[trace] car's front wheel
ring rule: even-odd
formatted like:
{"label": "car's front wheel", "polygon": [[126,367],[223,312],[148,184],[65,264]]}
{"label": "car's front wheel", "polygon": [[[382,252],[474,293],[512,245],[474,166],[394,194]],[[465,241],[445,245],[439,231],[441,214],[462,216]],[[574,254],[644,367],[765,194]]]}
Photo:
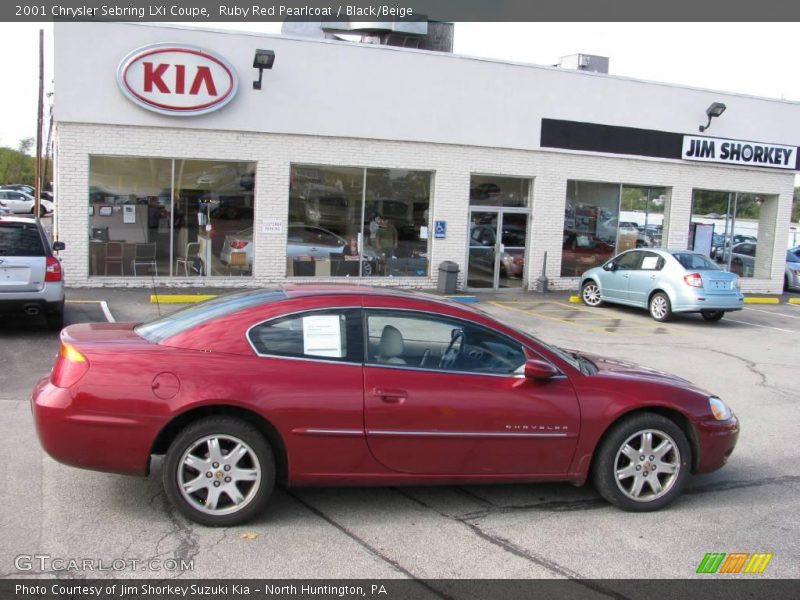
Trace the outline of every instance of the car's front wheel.
{"label": "car's front wheel", "polygon": [[691,464],[691,448],[683,431],[671,420],[663,416],[651,413],[641,413],[621,421],[608,434],[598,449],[593,470],[593,478],[596,489],[606,500],[625,510],[642,512],[660,509],[674,500],[681,492],[688,478]]}
{"label": "car's front wheel", "polygon": [[601,296],[599,286],[592,279],[583,284],[581,291],[581,298],[586,305],[594,307],[601,306],[603,302]]}
{"label": "car's front wheel", "polygon": [[714,322],[718,321],[722,319],[724,315],[724,311],[719,310],[717,311],[711,311],[707,310],[705,311],[701,311],[701,314],[705,321]]}
{"label": "car's front wheel", "polygon": [[653,319],[660,322],[665,322],[671,320],[672,314],[671,303],[668,296],[663,292],[656,292],[651,298],[649,302],[649,311]]}
{"label": "car's front wheel", "polygon": [[167,452],[162,477],[166,494],[174,505],[188,518],[207,526],[230,526],[245,522],[263,510],[274,488],[275,464],[273,452],[264,436],[253,426],[241,420],[229,417],[209,417],[191,424],[181,431],[172,442]]}

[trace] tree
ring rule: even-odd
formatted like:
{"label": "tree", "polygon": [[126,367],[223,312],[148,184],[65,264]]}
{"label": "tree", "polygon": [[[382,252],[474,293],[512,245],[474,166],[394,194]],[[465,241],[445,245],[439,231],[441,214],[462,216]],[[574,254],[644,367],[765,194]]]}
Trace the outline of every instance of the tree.
{"label": "tree", "polygon": [[794,187],[793,204],[791,221],[800,223],[800,187]]}
{"label": "tree", "polygon": [[0,184],[23,183],[33,185],[35,174],[35,158],[28,154],[33,146],[34,138],[25,138],[19,142],[17,150],[9,148],[0,148]]}

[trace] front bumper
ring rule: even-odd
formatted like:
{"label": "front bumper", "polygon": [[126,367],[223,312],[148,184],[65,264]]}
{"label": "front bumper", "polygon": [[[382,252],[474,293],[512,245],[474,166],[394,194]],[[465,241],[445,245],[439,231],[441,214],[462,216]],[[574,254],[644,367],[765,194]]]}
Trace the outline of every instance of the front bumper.
{"label": "front bumper", "polygon": [[695,427],[698,437],[699,455],[695,470],[696,473],[707,473],[717,470],[726,464],[736,445],[740,430],[739,422],[735,415],[730,419],[722,421],[712,419],[696,422]]}
{"label": "front bumper", "polygon": [[148,419],[106,414],[78,409],[69,389],[54,386],[46,376],[36,384],[31,397],[31,407],[39,439],[44,450],[57,461],[73,466],[100,471],[132,475],[146,475],[152,443],[159,429],[156,423]]}

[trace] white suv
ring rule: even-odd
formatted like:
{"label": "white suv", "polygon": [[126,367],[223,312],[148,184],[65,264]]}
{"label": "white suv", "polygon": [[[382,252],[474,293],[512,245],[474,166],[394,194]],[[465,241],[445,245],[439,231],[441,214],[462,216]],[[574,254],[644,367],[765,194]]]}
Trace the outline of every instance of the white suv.
{"label": "white suv", "polygon": [[63,242],[55,242],[52,247],[38,219],[7,217],[0,216],[0,312],[24,312],[30,315],[44,314],[49,329],[60,330],[63,326],[63,315],[65,295],[62,266],[58,258],[53,255],[53,250],[60,251],[65,247]]}

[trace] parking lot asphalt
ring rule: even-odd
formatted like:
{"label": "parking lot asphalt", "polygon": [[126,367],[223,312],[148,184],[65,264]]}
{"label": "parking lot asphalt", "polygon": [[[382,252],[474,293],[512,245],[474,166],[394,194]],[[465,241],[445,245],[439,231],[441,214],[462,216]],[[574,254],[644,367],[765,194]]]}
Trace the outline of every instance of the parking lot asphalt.
{"label": "parking lot asphalt", "polygon": [[[679,316],[667,324],[653,322],[644,311],[615,307],[590,308],[570,303],[564,294],[496,293],[479,295],[477,307],[548,342],[642,364],[675,373],[722,397],[741,418],[740,441],[728,465],[716,473],[692,478],[684,495],[664,511],[641,514],[625,513],[603,502],[591,487],[575,488],[567,484],[390,488],[278,489],[264,514],[245,526],[211,530],[186,521],[169,506],[162,491],[158,464],[148,480],[73,469],[55,462],[41,450],[30,415],[29,394],[37,380],[48,373],[59,344],[56,336],[35,319],[0,318],[0,447],[6,460],[0,519],[0,577],[57,575],[79,577],[94,575],[85,571],[17,570],[14,560],[20,555],[48,555],[53,558],[111,560],[193,559],[193,570],[141,567],[105,571],[102,576],[164,577],[569,578],[692,578],[706,552],[766,552],[774,555],[762,577],[799,578],[800,546],[796,530],[800,517],[800,464],[797,447],[800,305],[753,305],[711,324],[696,316]],[[150,290],[69,289],[66,322],[143,320],[178,309],[180,305],[158,306],[150,302]]]}

